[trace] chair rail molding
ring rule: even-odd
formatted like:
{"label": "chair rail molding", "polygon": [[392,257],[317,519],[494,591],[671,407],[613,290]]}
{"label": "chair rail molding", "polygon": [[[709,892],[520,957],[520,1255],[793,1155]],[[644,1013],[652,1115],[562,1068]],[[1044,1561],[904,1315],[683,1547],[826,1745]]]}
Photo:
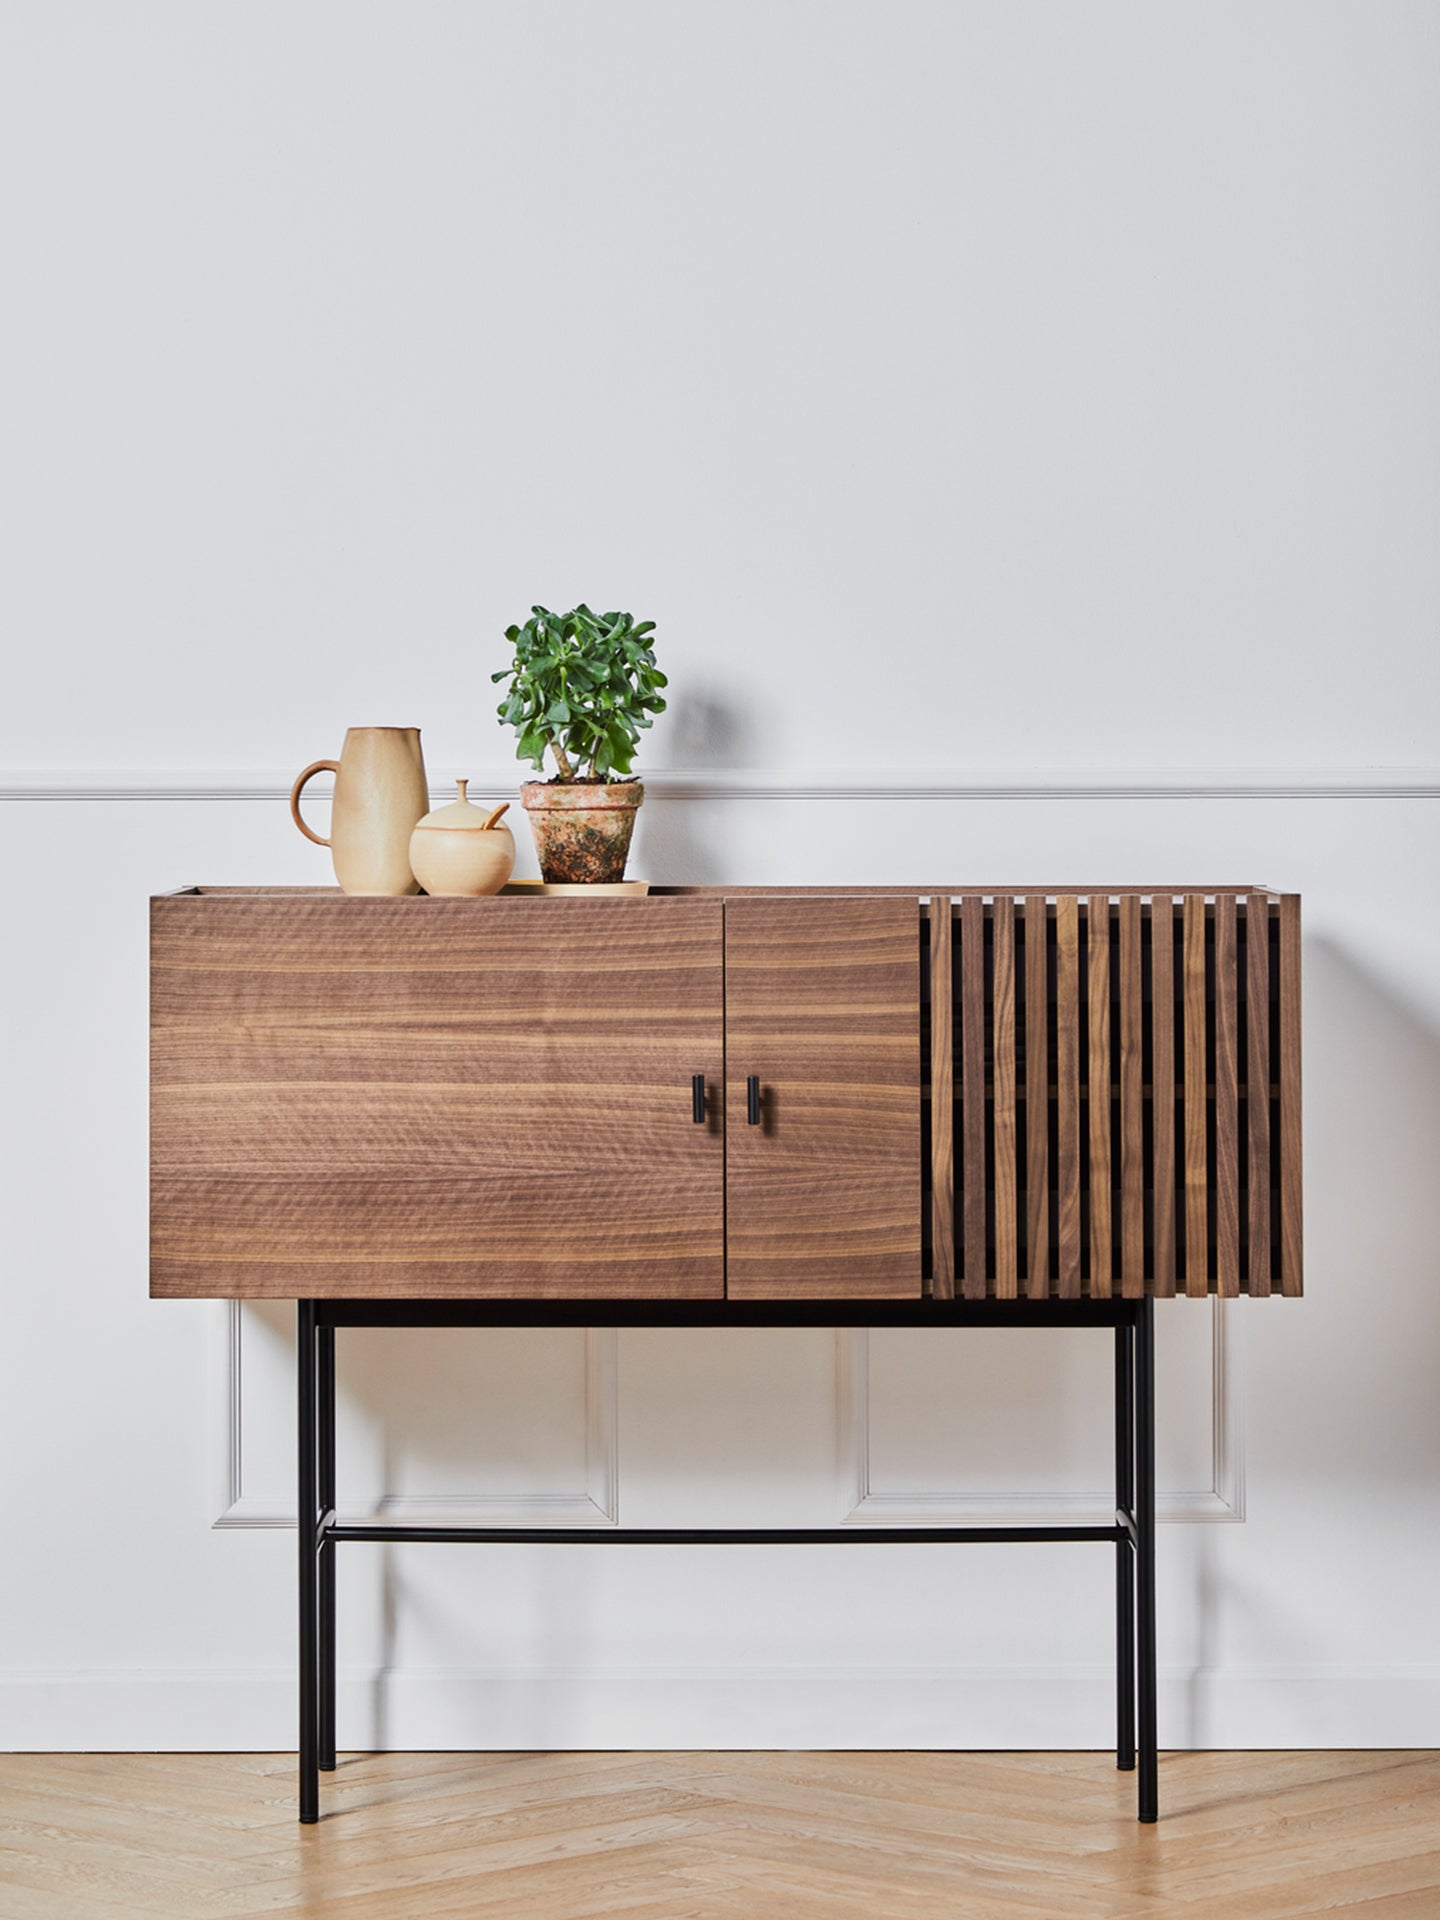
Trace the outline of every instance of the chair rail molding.
{"label": "chair rail molding", "polygon": [[[485,1526],[618,1526],[617,1373],[618,1332],[613,1328],[586,1329],[584,1375],[586,1426],[584,1486],[573,1492],[554,1495],[397,1495],[385,1489],[346,1506],[338,1517],[345,1524],[471,1524]],[[295,1529],[294,1499],[271,1489],[248,1492],[245,1481],[243,1391],[243,1302],[230,1299],[216,1303],[212,1395],[217,1416],[212,1447],[214,1530]]]}
{"label": "chair rail molding", "polygon": [[[1017,767],[879,770],[707,768],[644,771],[648,796],[681,801],[738,800],[910,800],[1010,798],[1177,799],[1440,799],[1440,766],[1379,765],[1300,768],[1251,768]],[[278,769],[0,769],[0,801],[282,801],[289,796],[292,774]],[[525,770],[516,762],[495,767],[459,769],[475,791],[516,788]],[[453,793],[454,776],[446,770],[430,772],[431,790],[438,798]]]}
{"label": "chair rail molding", "polygon": [[[837,1329],[836,1361],[838,1462],[843,1525],[873,1526],[1078,1524],[1109,1521],[1114,1515],[1114,1491],[1035,1491],[922,1489],[879,1493],[872,1489],[870,1459],[869,1332],[865,1329]],[[1210,1355],[1211,1486],[1201,1489],[1157,1489],[1156,1520],[1173,1522],[1240,1523],[1245,1519],[1244,1410],[1240,1322],[1231,1312],[1234,1303],[1212,1295]]]}

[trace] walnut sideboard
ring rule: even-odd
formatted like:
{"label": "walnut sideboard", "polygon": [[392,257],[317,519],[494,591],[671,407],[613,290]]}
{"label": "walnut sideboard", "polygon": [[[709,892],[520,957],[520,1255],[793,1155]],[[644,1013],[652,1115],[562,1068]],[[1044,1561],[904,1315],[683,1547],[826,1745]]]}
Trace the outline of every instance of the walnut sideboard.
{"label": "walnut sideboard", "polygon": [[[1257,886],[1111,889],[670,888],[635,897],[351,898],[330,890],[193,888],[152,901],[151,1290],[155,1297],[295,1298],[300,1308],[301,1819],[318,1817],[317,1773],[334,1759],[334,1548],[348,1538],[671,1542],[1102,1539],[1117,1549],[1117,1762],[1140,1767],[1140,1818],[1155,1819],[1153,1298],[1174,1295],[1297,1295],[1302,1285],[1299,899]],[[1116,1519],[1105,1527],[669,1531],[401,1528],[343,1526],[334,1513],[334,1334],[344,1324],[549,1324],[1105,1325],[1116,1334]]]}

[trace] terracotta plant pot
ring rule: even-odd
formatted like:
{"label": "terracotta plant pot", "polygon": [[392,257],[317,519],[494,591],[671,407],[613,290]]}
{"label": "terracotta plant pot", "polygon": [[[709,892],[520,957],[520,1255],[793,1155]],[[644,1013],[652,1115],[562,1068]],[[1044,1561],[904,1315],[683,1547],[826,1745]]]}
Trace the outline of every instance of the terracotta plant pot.
{"label": "terracotta plant pot", "polygon": [[543,879],[548,882],[585,883],[613,883],[623,879],[637,811],[645,795],[642,783],[633,780],[606,784],[598,783],[524,782],[521,787],[522,803],[530,819]]}

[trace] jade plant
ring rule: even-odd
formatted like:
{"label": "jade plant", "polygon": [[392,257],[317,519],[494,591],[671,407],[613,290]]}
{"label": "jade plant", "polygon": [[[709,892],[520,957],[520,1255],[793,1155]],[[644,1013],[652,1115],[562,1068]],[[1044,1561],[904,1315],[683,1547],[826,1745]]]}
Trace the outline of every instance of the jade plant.
{"label": "jade plant", "polygon": [[629,777],[640,734],[666,706],[660,691],[667,683],[649,641],[655,622],[635,622],[629,613],[613,612],[597,615],[583,604],[562,615],[536,605],[528,622],[505,629],[514,650],[513,664],[492,675],[494,683],[509,682],[506,696],[497,709],[501,721],[517,729],[517,755],[543,773],[547,747],[554,756],[560,782],[604,783]]}

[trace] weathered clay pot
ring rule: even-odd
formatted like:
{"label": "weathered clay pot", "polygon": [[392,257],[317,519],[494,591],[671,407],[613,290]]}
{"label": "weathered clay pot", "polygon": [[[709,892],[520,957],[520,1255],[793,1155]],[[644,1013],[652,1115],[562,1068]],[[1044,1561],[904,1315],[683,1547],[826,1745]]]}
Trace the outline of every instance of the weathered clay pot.
{"label": "weathered clay pot", "polygon": [[637,810],[645,796],[642,783],[633,780],[606,784],[527,782],[521,784],[522,803],[530,819],[543,879],[549,882],[618,882],[623,878]]}

